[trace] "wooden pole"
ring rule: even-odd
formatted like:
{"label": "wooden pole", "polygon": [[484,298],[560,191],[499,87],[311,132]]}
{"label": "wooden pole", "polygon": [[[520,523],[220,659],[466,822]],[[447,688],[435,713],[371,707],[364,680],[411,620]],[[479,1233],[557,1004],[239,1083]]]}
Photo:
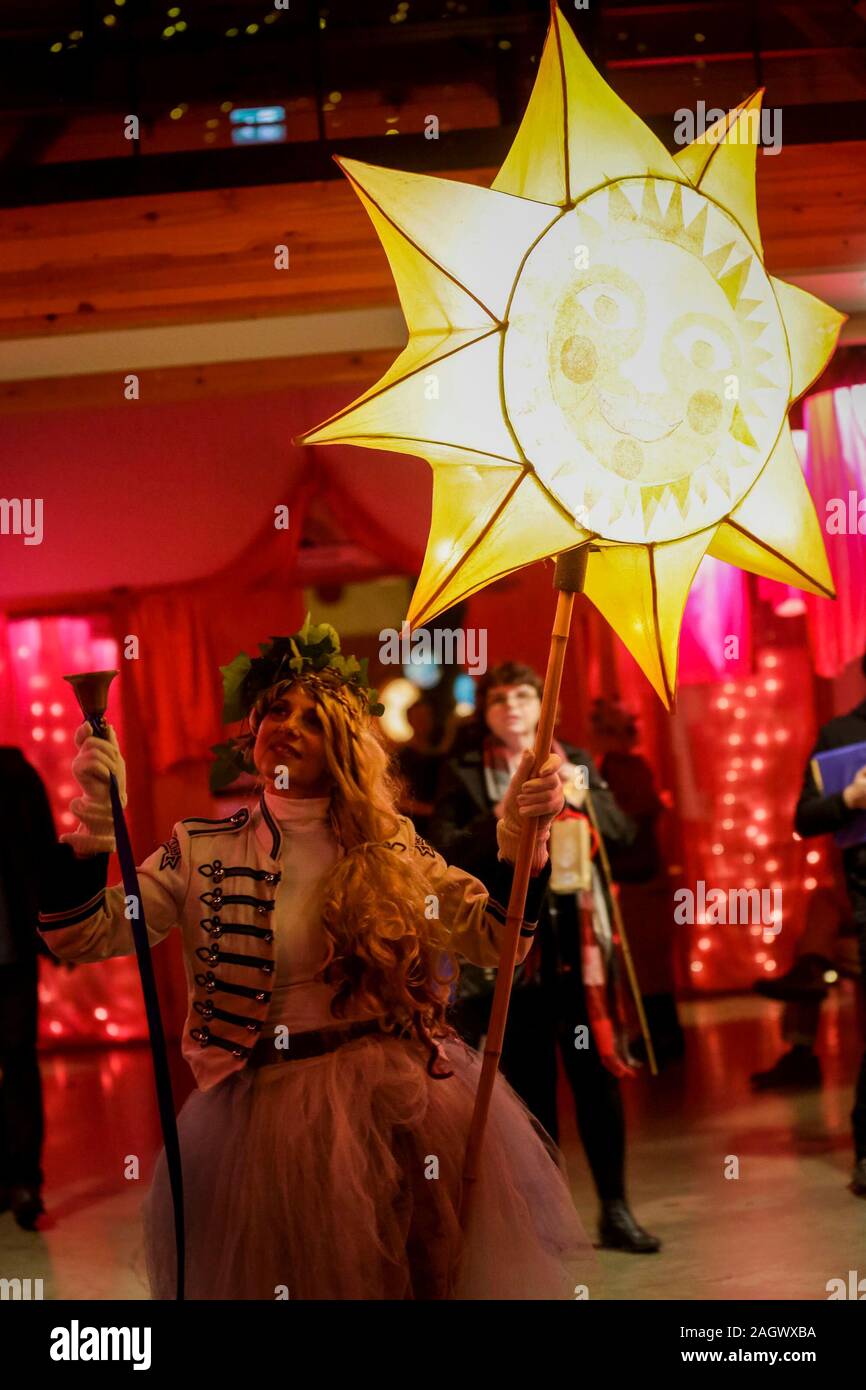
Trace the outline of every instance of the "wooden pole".
{"label": "wooden pole", "polygon": [[[467,1230],[478,1180],[479,1164],[495,1078],[498,1070],[528,888],[537,826],[534,818],[527,818],[520,838],[505,926],[492,1008],[464,1163],[461,1215],[462,1229]],[[589,550],[587,544],[557,557],[554,584],[558,593],[534,752],[533,777],[550,754],[575,595],[583,589]]]}
{"label": "wooden pole", "polygon": [[630,986],[647,1052],[647,1057],[652,1075],[657,1076],[658,1072],[654,1049],[644,1010],[641,992],[629,946],[624,922],[614,887],[609,861],[592,800],[591,791],[587,787],[586,802],[590,818],[598,837],[599,856],[601,861],[603,874],[606,881]]}

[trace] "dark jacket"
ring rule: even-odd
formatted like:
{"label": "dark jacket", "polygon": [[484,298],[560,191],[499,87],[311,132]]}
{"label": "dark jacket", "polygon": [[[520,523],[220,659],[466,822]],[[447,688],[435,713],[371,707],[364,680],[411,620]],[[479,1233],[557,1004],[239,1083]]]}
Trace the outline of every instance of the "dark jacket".
{"label": "dark jacket", "polygon": [[[808,837],[836,832],[851,823],[860,812],[846,806],[841,792],[826,796],[819,790],[811,768],[811,758],[818,752],[866,742],[866,700],[845,715],[834,718],[820,728],[818,738],[805,770],[802,789],[795,813],[795,829],[801,836]],[[846,848],[842,854],[847,889],[855,919],[859,925],[866,925],[866,842]]]}
{"label": "dark jacket", "polygon": [[[486,788],[482,750],[475,746],[446,761],[443,768],[430,829],[430,838],[443,855],[452,862],[469,871],[497,854],[496,819]],[[579,964],[576,903],[574,895],[555,895],[548,890],[539,918],[537,949],[541,973],[533,978],[548,981],[563,957],[572,968]],[[588,752],[563,743],[563,750],[570,763],[587,767],[594,809],[606,845],[629,844],[634,840],[637,826],[619,807]],[[461,992],[479,992],[492,986],[476,968],[468,967],[461,973]],[[520,966],[514,984],[521,985],[527,968]]]}
{"label": "dark jacket", "polygon": [[40,874],[44,874],[56,844],[56,834],[49,802],[40,776],[16,747],[0,747],[0,882],[17,962],[33,961],[36,954],[52,955],[39,939],[36,929],[38,911],[37,886]]}

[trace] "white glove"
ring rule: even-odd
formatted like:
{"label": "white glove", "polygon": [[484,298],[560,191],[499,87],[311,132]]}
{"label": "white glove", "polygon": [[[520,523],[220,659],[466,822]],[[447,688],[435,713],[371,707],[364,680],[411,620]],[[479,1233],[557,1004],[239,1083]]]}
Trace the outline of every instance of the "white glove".
{"label": "white glove", "polygon": [[114,852],[116,848],[108,778],[112,772],[116,776],[122,807],[127,805],[126,784],[126,768],[113,727],[107,724],[108,740],[94,736],[89,723],[85,722],[75,731],[75,742],[79,750],[71,769],[84,795],[73,798],[70,804],[70,811],[80,819],[75,832],[61,834],[60,841],[71,845],[77,855],[84,856],[104,852]]}
{"label": "white glove", "polygon": [[564,803],[562,784],[558,774],[561,760],[557,754],[551,754],[536,777],[531,777],[534,753],[528,749],[523,755],[501,804],[502,816],[497,826],[497,838],[500,859],[515,863],[521,834],[526,818],[535,818],[536,830],[531,872],[535,876],[544,866],[548,857],[548,844],[551,823],[562,810]]}

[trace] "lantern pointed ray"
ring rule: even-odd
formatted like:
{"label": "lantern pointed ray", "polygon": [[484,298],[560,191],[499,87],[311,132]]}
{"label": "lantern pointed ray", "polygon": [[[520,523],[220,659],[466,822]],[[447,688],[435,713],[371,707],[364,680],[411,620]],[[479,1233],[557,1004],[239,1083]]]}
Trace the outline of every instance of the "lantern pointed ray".
{"label": "lantern pointed ray", "polygon": [[478,453],[494,464],[510,463],[518,468],[522,459],[502,413],[498,388],[499,356],[499,333],[494,329],[450,352],[446,346],[420,366],[372,391],[303,439],[308,444],[342,442],[400,452],[416,452],[429,460],[451,458],[456,462],[467,462],[467,453]]}
{"label": "lantern pointed ray", "polygon": [[703,194],[726,208],[740,225],[759,254],[763,255],[757,210],[756,187],[756,164],[763,88],[738,107],[737,115],[712,151],[695,185]]}
{"label": "lantern pointed ray", "polygon": [[846,316],[804,290],[771,276],[771,281],[787,331],[792,367],[792,400],[798,399],[819,376],[832,353]]}
{"label": "lantern pointed ray", "polygon": [[[437,177],[382,168],[350,160],[338,160],[369,210],[390,260],[393,247],[407,256],[411,248],[455,282],[476,304],[476,311],[468,323],[459,318],[452,320],[459,327],[485,322],[477,316],[484,313],[488,321],[501,322],[505,315],[510,290],[526,251],[550,225],[558,213],[547,205],[475,185]],[[409,264],[408,282],[414,287],[417,271],[415,257]],[[408,330],[415,333],[422,325],[407,313]],[[397,288],[405,293],[405,279],[400,279]]]}
{"label": "lantern pointed ray", "polygon": [[757,481],[738,505],[720,525],[709,547],[709,554],[764,577],[777,580],[825,597],[836,597],[820,526],[796,451],[790,429],[786,421],[777,444]]}
{"label": "lantern pointed ray", "polygon": [[[559,551],[574,548],[589,539],[589,534],[560,509],[551,507],[550,496],[529,471],[471,466],[443,468],[434,465],[434,479],[431,536],[437,538],[428,548],[422,571],[415,589],[408,616],[410,625],[420,624],[499,577]],[[508,510],[508,526],[499,523]]]}
{"label": "lantern pointed ray", "polygon": [[544,202],[567,207],[586,191],[619,178],[649,174],[667,178],[681,177],[672,156],[642,120],[612,91],[578,43],[576,37],[556,5],[551,4],[551,22],[533,90],[517,134],[492,188]]}
{"label": "lantern pointed ray", "polygon": [[734,123],[748,101],[752,101],[755,97],[750,97],[726,113],[689,144],[677,152],[673,157],[676,164],[693,185],[697,185],[719,142]]}
{"label": "lantern pointed ray", "polygon": [[590,552],[585,583],[586,595],[614,629],[653,685],[666,707],[672,707],[675,691],[679,634],[683,611],[694,576],[712,538],[713,530],[709,529],[682,540],[651,546],[602,546]]}

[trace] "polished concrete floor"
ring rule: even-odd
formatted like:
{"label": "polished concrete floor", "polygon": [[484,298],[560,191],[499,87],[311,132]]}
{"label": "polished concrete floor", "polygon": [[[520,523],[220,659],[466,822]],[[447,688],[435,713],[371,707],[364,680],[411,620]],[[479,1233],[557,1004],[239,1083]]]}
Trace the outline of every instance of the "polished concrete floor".
{"label": "polished concrete floor", "polygon": [[[823,1088],[794,1094],[752,1094],[748,1073],[772,1064],[779,1052],[778,1007],[751,996],[702,1002],[685,1007],[687,1056],[654,1079],[646,1074],[627,1084],[630,1199],[641,1222],[665,1241],[661,1254],[639,1257],[600,1251],[589,1284],[589,1298],[654,1299],[826,1299],[829,1279],[866,1276],[866,1202],[846,1190],[852,1162],[848,1119],[858,1048],[851,997],[837,992],[825,1007],[818,1047],[824,1071]],[[0,1277],[42,1278],[45,1299],[147,1298],[137,1213],[159,1143],[147,1051],[142,1049],[53,1054],[43,1059],[47,1128],[45,1159],[47,1213],[37,1233],[20,1232],[10,1214],[0,1215]],[[562,1137],[577,1206],[589,1232],[594,1234],[595,1203],[566,1088],[561,1095]],[[176,1095],[180,1104],[192,1084],[186,1068],[178,1062]]]}

